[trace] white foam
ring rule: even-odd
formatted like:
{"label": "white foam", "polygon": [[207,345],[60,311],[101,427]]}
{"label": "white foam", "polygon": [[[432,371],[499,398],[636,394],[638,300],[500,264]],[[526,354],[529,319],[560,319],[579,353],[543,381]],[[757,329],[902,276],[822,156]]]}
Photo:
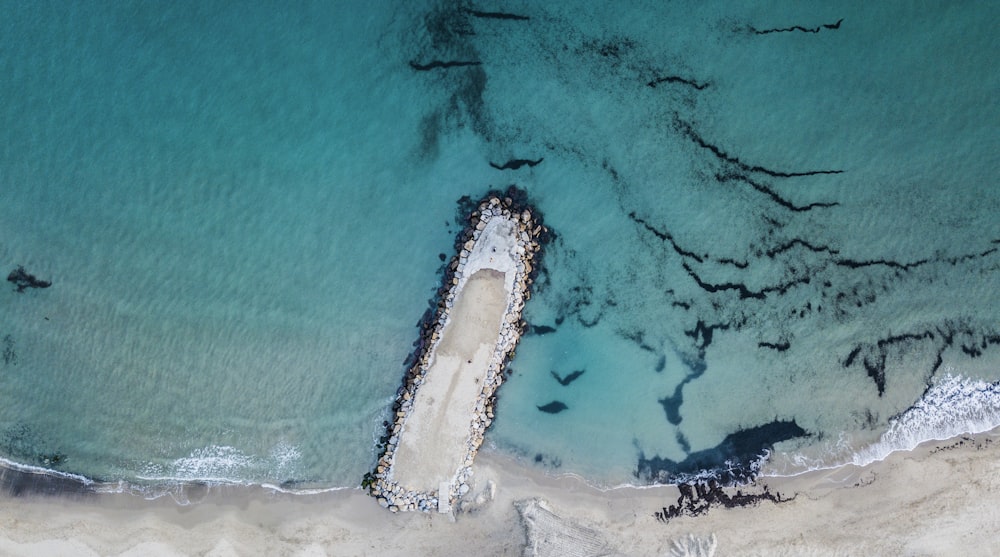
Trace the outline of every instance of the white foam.
{"label": "white foam", "polygon": [[891,420],[887,430],[876,443],[855,453],[852,463],[863,466],[885,458],[894,451],[911,451],[923,442],[948,439],[964,434],[982,433],[1000,426],[1000,384],[965,378],[960,375],[947,374],[934,384],[916,404],[899,416]]}
{"label": "white foam", "polygon": [[189,482],[193,481],[226,484],[249,485],[255,483],[250,479],[260,475],[286,477],[294,472],[301,457],[301,451],[295,446],[284,442],[280,442],[271,449],[267,458],[261,458],[249,455],[234,447],[228,446],[212,445],[192,451],[190,455],[177,459],[165,466],[151,463],[147,464],[137,478],[144,481],[169,482]]}
{"label": "white foam", "polygon": [[0,457],[0,464],[8,468],[19,471],[24,472],[42,475],[46,475],[65,478],[77,481],[88,486],[95,484],[93,480],[84,476],[41,467],[24,464]]}
{"label": "white foam", "polygon": [[319,488],[312,488],[296,489],[284,488],[274,484],[268,483],[264,483],[260,486],[265,489],[285,494],[298,495],[313,495],[346,490],[360,490],[360,487],[341,487]]}
{"label": "white foam", "polygon": [[770,466],[764,475],[775,476],[789,476],[817,470],[832,469],[848,464],[863,466],[883,460],[896,451],[911,451],[926,442],[951,439],[961,435],[981,433],[1000,427],[1000,382],[992,383],[948,373],[940,377],[921,399],[903,413],[889,421],[888,427],[875,442],[857,448],[848,434],[841,434],[836,441],[828,443],[822,457],[810,456],[800,453],[782,455],[783,464]]}

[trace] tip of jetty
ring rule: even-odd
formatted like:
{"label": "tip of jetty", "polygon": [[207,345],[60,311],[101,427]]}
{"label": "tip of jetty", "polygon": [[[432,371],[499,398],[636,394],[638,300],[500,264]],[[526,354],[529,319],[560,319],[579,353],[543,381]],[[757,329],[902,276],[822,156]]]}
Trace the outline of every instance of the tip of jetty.
{"label": "tip of jetty", "polygon": [[384,449],[373,471],[366,475],[362,484],[381,505],[393,511],[450,512],[455,501],[469,490],[468,483],[474,458],[483,441],[483,435],[494,419],[496,390],[503,381],[505,368],[526,325],[520,316],[536,274],[543,241],[549,235],[538,213],[527,204],[524,192],[512,186],[505,192],[491,192],[476,205],[456,242],[456,253],[446,270],[435,313],[424,320],[414,362],[408,370],[393,406],[393,416],[380,443]]}

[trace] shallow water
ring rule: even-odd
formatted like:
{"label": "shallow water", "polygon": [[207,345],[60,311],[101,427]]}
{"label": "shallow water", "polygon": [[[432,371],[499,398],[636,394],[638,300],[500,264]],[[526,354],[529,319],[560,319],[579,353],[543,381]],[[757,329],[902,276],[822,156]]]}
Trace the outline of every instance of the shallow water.
{"label": "shallow water", "polygon": [[[0,456],[99,479],[153,483],[208,480],[315,487],[355,485],[374,460],[374,445],[441,270],[440,252],[450,256],[459,198],[515,183],[527,190],[557,236],[525,318],[555,331],[523,338],[488,439],[498,450],[602,484],[672,480],[710,469],[743,469],[769,448],[780,473],[853,460],[902,428],[930,438],[969,417],[913,419],[930,384],[957,395],[931,398],[943,409],[975,405],[976,427],[1000,425],[997,269],[1000,262],[999,156],[996,6],[967,4],[917,11],[898,5],[638,3],[622,9],[514,2],[495,8],[531,19],[483,18],[454,4],[412,2],[388,12],[357,3],[300,3],[294,8],[195,3],[34,5],[3,3],[7,31],[0,39],[0,270],[19,266],[53,283],[49,289],[0,290]],[[480,63],[418,72],[411,66],[436,60]],[[496,170],[511,158],[543,161],[514,170]],[[568,407],[557,414],[538,410],[554,400]],[[753,32],[798,26],[819,31]]]}

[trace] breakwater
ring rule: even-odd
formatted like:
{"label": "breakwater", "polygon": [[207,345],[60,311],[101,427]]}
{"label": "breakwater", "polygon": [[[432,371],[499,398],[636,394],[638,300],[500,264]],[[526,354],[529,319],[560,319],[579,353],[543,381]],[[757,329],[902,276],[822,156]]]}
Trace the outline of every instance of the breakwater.
{"label": "breakwater", "polygon": [[366,475],[363,484],[382,506],[394,511],[450,512],[453,503],[469,490],[468,483],[474,458],[495,415],[496,392],[504,378],[504,371],[527,324],[520,317],[538,269],[542,245],[549,234],[539,214],[527,204],[524,192],[512,186],[505,192],[491,192],[474,207],[462,232],[458,236],[454,255],[446,269],[434,313],[424,319],[413,360],[394,401],[392,419],[384,423],[386,431],[380,443],[383,450],[372,472]]}

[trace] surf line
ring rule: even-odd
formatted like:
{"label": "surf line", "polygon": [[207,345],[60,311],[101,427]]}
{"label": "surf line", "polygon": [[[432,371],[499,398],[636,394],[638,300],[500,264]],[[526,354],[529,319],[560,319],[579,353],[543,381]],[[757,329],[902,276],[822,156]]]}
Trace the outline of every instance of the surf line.
{"label": "surf line", "polygon": [[542,246],[549,233],[537,211],[527,203],[525,192],[512,186],[505,193],[490,192],[468,217],[468,223],[456,242],[456,251],[444,275],[444,283],[434,319],[422,327],[415,363],[408,370],[394,402],[392,423],[387,422],[383,450],[372,472],[367,473],[361,485],[389,511],[451,512],[454,503],[468,492],[474,458],[495,415],[496,392],[503,380],[505,369],[527,324],[520,317],[540,262]]}

